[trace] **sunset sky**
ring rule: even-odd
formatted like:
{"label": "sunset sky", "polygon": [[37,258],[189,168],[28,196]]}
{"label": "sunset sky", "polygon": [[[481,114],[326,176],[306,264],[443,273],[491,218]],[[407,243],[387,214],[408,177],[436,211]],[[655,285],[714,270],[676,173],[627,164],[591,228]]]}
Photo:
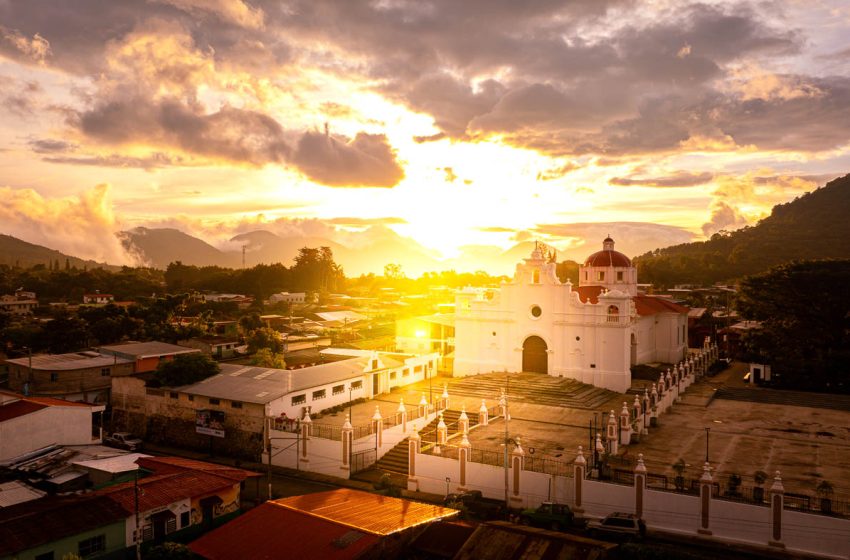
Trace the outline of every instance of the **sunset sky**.
{"label": "sunset sky", "polygon": [[0,231],[79,256],[117,263],[132,262],[111,233],[136,227],[174,227],[221,247],[234,234],[263,228],[284,235],[310,235],[355,245],[393,234],[411,238],[439,258],[458,259],[490,246],[506,249],[520,241],[540,239],[577,258],[596,248],[608,232],[629,255],[754,223],[773,207],[850,171],[850,3],[814,0],[710,2],[600,0],[546,1],[489,0],[261,1],[193,0],[102,1],[0,0]]}

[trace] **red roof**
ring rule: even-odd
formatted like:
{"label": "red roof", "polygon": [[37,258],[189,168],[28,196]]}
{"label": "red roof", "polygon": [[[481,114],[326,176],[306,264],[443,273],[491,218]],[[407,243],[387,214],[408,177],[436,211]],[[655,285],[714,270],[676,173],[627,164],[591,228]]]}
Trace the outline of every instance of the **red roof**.
{"label": "red roof", "polygon": [[259,560],[285,557],[303,560],[339,560],[357,557],[377,543],[381,537],[353,529],[327,520],[283,507],[273,502],[266,502],[213,531],[206,534],[189,545],[193,552],[209,560],[243,558]]}
{"label": "red roof", "polygon": [[0,405],[0,422],[27,415],[51,406],[92,407],[92,404],[74,402],[50,397],[32,397],[6,391],[0,391],[0,394],[6,395],[19,399],[4,405]]}
{"label": "red roof", "polygon": [[[231,479],[203,472],[191,471],[184,471],[175,473],[157,474],[139,479],[139,511],[146,511],[159,507],[168,505],[182,499],[203,497],[233,486],[238,483]],[[127,482],[99,490],[97,494],[106,496],[126,509],[133,511],[135,495],[133,482]]]}
{"label": "red roof", "polygon": [[633,298],[636,308],[637,315],[646,316],[662,313],[673,313],[688,314],[688,308],[675,303],[671,301],[653,296],[639,295]]}
{"label": "red roof", "polygon": [[5,421],[32,413],[48,407],[45,405],[27,400],[20,400],[4,405],[0,406],[0,422]]}
{"label": "red roof", "polygon": [[592,254],[585,260],[584,267],[632,267],[630,259],[620,252],[613,250],[603,250]]}
{"label": "red roof", "polygon": [[88,496],[83,498],[74,496],[44,498],[0,509],[0,557],[15,556],[19,552],[121,521],[131,515],[132,509],[127,510],[105,498]]}
{"label": "red roof", "polygon": [[581,286],[572,289],[579,294],[580,301],[583,303],[588,303],[594,304],[598,302],[598,297],[604,288],[601,286]]}
{"label": "red roof", "polygon": [[141,467],[157,474],[164,474],[191,471],[205,472],[235,481],[240,482],[248,478],[262,476],[258,473],[241,469],[230,466],[178,457],[141,457],[135,462]]}

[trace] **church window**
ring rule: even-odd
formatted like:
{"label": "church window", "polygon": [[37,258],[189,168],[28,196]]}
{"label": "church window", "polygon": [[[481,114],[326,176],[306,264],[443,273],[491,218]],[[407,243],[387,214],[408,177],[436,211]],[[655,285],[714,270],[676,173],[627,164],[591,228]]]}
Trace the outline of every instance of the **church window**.
{"label": "church window", "polygon": [[616,274],[617,276],[617,280],[618,282],[622,282],[624,273],[622,271],[618,271]]}
{"label": "church window", "polygon": [[589,278],[589,272],[587,271],[585,271],[585,280],[588,280]]}
{"label": "church window", "polygon": [[598,271],[597,274],[597,281],[604,281],[605,279],[605,272],[603,271]]}
{"label": "church window", "polygon": [[540,271],[538,270],[534,270],[532,274],[532,283],[537,284],[541,283],[540,282]]}
{"label": "church window", "polygon": [[539,318],[542,314],[542,309],[537,305],[533,305],[531,309],[531,315],[535,318]]}
{"label": "church window", "polygon": [[619,311],[618,307],[614,305],[610,305],[608,308],[608,322],[613,322],[615,323],[619,321]]}

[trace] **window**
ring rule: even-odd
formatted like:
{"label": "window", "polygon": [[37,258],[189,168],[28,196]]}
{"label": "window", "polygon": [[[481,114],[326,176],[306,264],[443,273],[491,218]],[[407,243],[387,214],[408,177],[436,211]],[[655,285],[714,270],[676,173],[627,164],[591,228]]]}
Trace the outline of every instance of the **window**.
{"label": "window", "polygon": [[608,322],[611,322],[615,323],[619,321],[619,311],[618,307],[614,305],[610,305],[607,312],[608,314]]}
{"label": "window", "polygon": [[55,559],[54,552],[55,551],[50,551],[35,556],[33,560],[53,560]]}
{"label": "window", "polygon": [[395,371],[391,371],[389,376],[390,380],[395,380],[397,377],[397,372]]}
{"label": "window", "polygon": [[109,376],[110,374],[110,368],[102,368],[101,371],[101,376]]}
{"label": "window", "polygon": [[410,375],[410,371],[409,368],[404,368],[402,371],[402,377],[406,377]]}
{"label": "window", "polygon": [[188,401],[193,402],[194,400],[194,395],[190,394],[188,396],[187,394]]}
{"label": "window", "polygon": [[422,365],[418,365],[414,367],[414,372],[417,373],[422,373],[424,366]]}
{"label": "window", "polygon": [[165,525],[165,533],[167,534],[175,532],[177,530],[176,521],[176,517],[172,517],[168,519],[167,518]]}
{"label": "window", "polygon": [[371,363],[371,368],[369,369],[375,370],[373,369],[378,369],[378,360],[372,360]]}
{"label": "window", "polygon": [[50,376],[50,380],[51,382],[55,382],[58,381],[58,373],[51,373]]}
{"label": "window", "polygon": [[531,309],[531,315],[535,318],[539,318],[542,314],[542,309],[537,305],[533,305]]}
{"label": "window", "polygon": [[151,388],[146,388],[146,395],[150,396],[163,397],[165,393],[164,392],[163,390]]}
{"label": "window", "polygon": [[169,393],[169,397],[172,399],[178,399],[178,393],[173,391]]}
{"label": "window", "polygon": [[150,540],[154,537],[152,524],[143,525],[141,532],[141,540],[144,541]]}
{"label": "window", "polygon": [[220,400],[217,398],[209,398],[209,404],[212,405],[220,405]]}
{"label": "window", "polygon": [[354,390],[362,389],[362,381],[355,381],[351,383],[351,388]]}
{"label": "window", "polygon": [[589,278],[589,272],[587,271],[585,271],[585,280],[588,280]]}
{"label": "window", "polygon": [[190,523],[190,512],[187,511],[180,514],[180,527],[183,528],[187,527]]}
{"label": "window", "polygon": [[322,399],[326,397],[326,391],[327,390],[323,389],[322,390],[314,391],[312,394],[312,400],[317,400]]}
{"label": "window", "polygon": [[619,271],[615,274],[617,274],[617,280],[618,282],[622,282],[624,278],[624,273],[621,271]]}
{"label": "window", "polygon": [[238,401],[231,401],[231,407],[235,409],[242,409],[243,407],[243,403]]}
{"label": "window", "polygon": [[598,271],[596,280],[599,281],[604,281],[605,279],[605,272],[603,271]]}
{"label": "window", "polygon": [[345,390],[345,386],[344,384],[342,385],[338,385],[333,387],[332,390],[332,394],[335,395],[343,393]]}
{"label": "window", "polygon": [[101,552],[104,552],[106,548],[106,539],[104,533],[78,542],[78,554],[83,558],[91,556]]}
{"label": "window", "polygon": [[532,283],[535,284],[539,284],[540,282],[540,271],[536,269],[535,269],[532,274]]}
{"label": "window", "polygon": [[301,395],[293,396],[291,400],[292,406],[299,405],[306,403],[306,396],[307,395],[303,394]]}

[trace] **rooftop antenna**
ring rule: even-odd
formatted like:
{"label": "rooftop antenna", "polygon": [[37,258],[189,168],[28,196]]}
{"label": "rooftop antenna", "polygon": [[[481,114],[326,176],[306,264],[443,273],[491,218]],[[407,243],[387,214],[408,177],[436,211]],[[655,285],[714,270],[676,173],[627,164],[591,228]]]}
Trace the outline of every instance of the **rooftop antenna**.
{"label": "rooftop antenna", "polygon": [[246,251],[247,245],[242,245],[242,269],[246,268]]}

